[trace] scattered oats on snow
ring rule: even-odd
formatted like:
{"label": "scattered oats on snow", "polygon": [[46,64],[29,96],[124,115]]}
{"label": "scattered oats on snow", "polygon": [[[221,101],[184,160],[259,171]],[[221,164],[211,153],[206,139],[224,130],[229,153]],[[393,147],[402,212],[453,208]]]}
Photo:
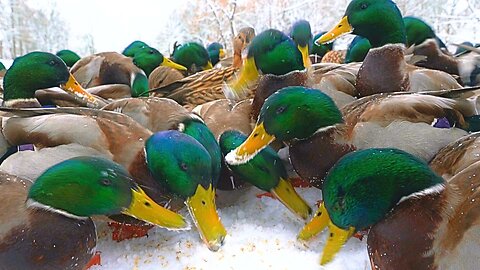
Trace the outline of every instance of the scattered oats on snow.
{"label": "scattered oats on snow", "polygon": [[[356,238],[352,238],[336,257],[334,261],[325,267],[319,266],[319,260],[326,238],[326,231],[314,240],[308,243],[308,249],[296,240],[296,236],[303,224],[279,202],[267,197],[259,199],[254,196],[263,192],[255,188],[251,188],[240,197],[235,205],[222,208],[218,211],[228,232],[224,245],[217,253],[209,251],[201,241],[195,228],[187,232],[172,232],[162,229],[155,228],[149,232],[149,237],[124,241],[117,243],[111,240],[108,228],[105,223],[97,224],[99,238],[97,250],[101,252],[102,265],[91,268],[92,270],[113,269],[117,270],[128,269],[148,270],[153,269],[262,269],[328,269],[357,270],[370,269],[366,247],[366,237],[362,242]],[[306,189],[297,189],[312,207],[317,200],[321,198],[321,192],[313,187]],[[187,215],[186,210],[182,214]]]}

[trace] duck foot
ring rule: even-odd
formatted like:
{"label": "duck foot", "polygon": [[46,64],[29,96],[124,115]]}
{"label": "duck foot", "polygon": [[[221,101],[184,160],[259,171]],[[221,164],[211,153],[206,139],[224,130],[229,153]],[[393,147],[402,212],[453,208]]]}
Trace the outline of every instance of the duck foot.
{"label": "duck foot", "polygon": [[290,179],[291,183],[293,187],[301,188],[305,188],[312,187],[312,186],[308,181],[298,177],[296,178],[294,178]]}
{"label": "duck foot", "polygon": [[276,199],[273,194],[269,192],[264,192],[266,193],[261,193],[256,195],[256,197],[260,199],[260,198],[264,197],[268,197],[274,199]]}
{"label": "duck foot", "polygon": [[97,251],[96,251],[92,258],[90,260],[86,265],[84,269],[85,270],[87,270],[93,266],[97,265],[101,265],[101,252]]}
{"label": "duck foot", "polygon": [[123,241],[124,240],[135,238],[140,238],[146,236],[148,236],[148,232],[152,227],[153,229],[153,225],[134,225],[116,222],[112,221],[114,222],[108,222],[108,227],[113,228],[112,235],[112,240],[119,242]]}

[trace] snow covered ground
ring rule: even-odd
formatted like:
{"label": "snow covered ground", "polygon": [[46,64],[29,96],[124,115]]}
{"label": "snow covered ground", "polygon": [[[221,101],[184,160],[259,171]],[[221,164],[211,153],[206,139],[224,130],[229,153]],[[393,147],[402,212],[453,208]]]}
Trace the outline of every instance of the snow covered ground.
{"label": "snow covered ground", "polygon": [[[148,237],[138,239],[128,240],[118,243],[111,240],[110,230],[105,223],[97,224],[100,239],[96,249],[101,252],[102,265],[90,269],[94,270],[113,269],[117,270],[124,269],[146,270],[153,269],[186,269],[191,270],[210,269],[249,269],[331,269],[354,270],[370,269],[366,246],[366,238],[361,241],[352,237],[333,262],[324,267],[319,266],[319,259],[327,236],[325,231],[306,247],[296,240],[296,236],[304,223],[291,214],[280,202],[267,197],[257,199],[255,195],[263,192],[255,188],[250,188],[241,195],[235,205],[220,208],[219,213],[228,232],[224,246],[217,252],[210,252],[201,241],[195,228],[186,232],[173,232],[156,228],[151,230]],[[318,189],[310,188],[305,189],[299,188],[299,194],[305,198],[310,205],[314,206],[315,202],[321,198],[321,193]],[[186,216],[187,212],[181,212]]]}

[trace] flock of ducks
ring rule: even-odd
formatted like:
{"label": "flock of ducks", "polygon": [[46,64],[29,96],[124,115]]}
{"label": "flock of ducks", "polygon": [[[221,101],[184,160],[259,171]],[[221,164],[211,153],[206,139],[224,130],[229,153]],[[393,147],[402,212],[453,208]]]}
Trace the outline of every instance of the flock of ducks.
{"label": "flock of ducks", "polygon": [[[195,42],[176,45],[170,59],[141,41],[132,42],[122,53],[104,52],[81,58],[72,51],[64,50],[57,53],[33,52],[17,58],[6,72],[2,66],[3,98],[0,146],[3,154],[0,170],[0,265],[6,269],[86,269],[95,252],[96,232],[91,216],[108,216],[112,221],[116,241],[142,236],[154,225],[173,230],[189,230],[190,222],[175,212],[186,205],[202,240],[212,252],[221,249],[228,229],[223,226],[216,210],[216,191],[240,189],[251,184],[268,192],[302,220],[310,220],[298,235],[299,240],[307,241],[328,227],[330,233],[321,258],[321,265],[330,262],[348,239],[358,232],[368,233],[368,248],[372,269],[475,269],[479,261],[477,254],[480,243],[480,135],[479,101],[480,67],[479,49],[470,44],[459,45],[462,50],[452,56],[427,23],[418,18],[403,17],[392,0],[352,0],[338,25],[314,37],[307,21],[297,21],[289,34],[270,29],[256,35],[252,28],[242,28],[233,41],[233,56],[226,58],[222,45],[215,43],[206,48]],[[317,188],[324,198],[314,216],[311,207],[294,191],[299,182]],[[357,35],[346,51],[333,51],[332,41],[349,32]]]}

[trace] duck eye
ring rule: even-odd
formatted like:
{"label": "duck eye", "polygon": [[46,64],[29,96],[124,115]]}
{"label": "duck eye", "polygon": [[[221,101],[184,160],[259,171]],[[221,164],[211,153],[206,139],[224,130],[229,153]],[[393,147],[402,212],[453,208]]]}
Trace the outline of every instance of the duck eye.
{"label": "duck eye", "polygon": [[188,167],[187,164],[183,163],[182,164],[181,162],[180,167],[183,171],[187,171]]}
{"label": "duck eye", "polygon": [[152,50],[149,51],[150,54],[154,54],[154,51]]}
{"label": "duck eye", "polygon": [[104,186],[110,186],[112,182],[111,181],[110,179],[105,178],[101,180],[101,184]]}
{"label": "duck eye", "polygon": [[368,4],[366,3],[362,3],[360,7],[363,11],[364,10],[368,7]]}
{"label": "duck eye", "polygon": [[51,62],[50,60],[48,64],[51,66],[54,66],[58,63],[54,60],[51,60]]}
{"label": "duck eye", "polygon": [[278,108],[277,107],[276,114],[281,114],[282,113],[287,109],[286,106],[282,106]]}

